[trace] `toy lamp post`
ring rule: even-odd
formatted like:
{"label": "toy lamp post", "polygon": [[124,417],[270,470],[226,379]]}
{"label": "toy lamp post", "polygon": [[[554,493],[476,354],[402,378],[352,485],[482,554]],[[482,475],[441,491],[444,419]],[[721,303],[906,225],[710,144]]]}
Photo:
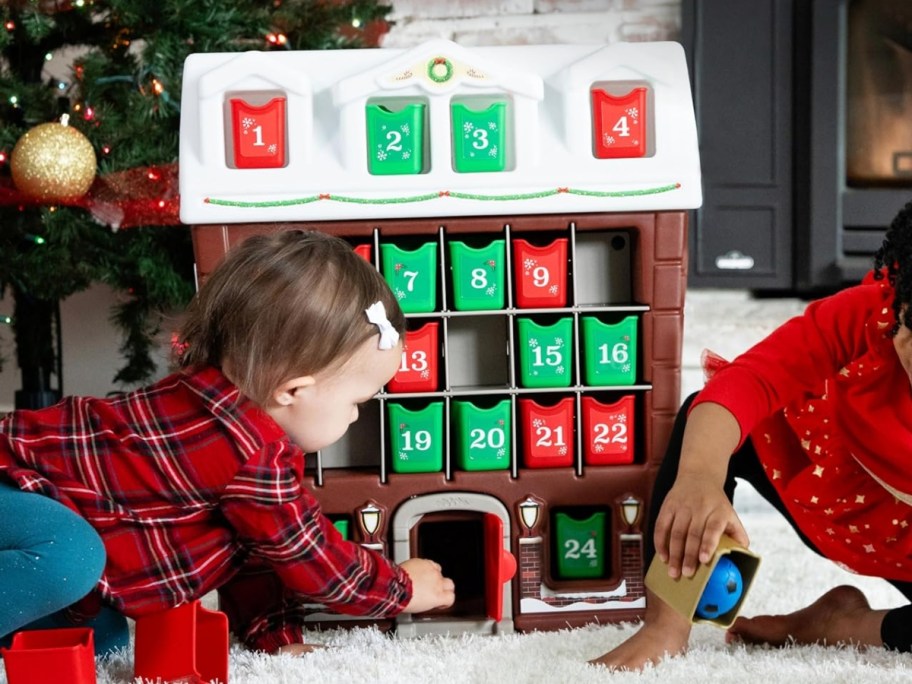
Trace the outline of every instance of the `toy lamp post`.
{"label": "toy lamp post", "polygon": [[628,527],[628,530],[632,532],[633,528],[639,517],[641,502],[632,495],[620,502],[622,516]]}
{"label": "toy lamp post", "polygon": [[361,546],[377,550],[383,550],[383,544],[378,542],[376,536],[381,527],[383,511],[371,501],[358,510],[359,521],[367,541]]}
{"label": "toy lamp post", "polygon": [[538,530],[540,524],[543,502],[528,494],[525,499],[520,501],[516,504],[521,524],[524,529],[523,535],[518,538],[518,575],[520,586],[520,597],[537,600],[541,600],[541,590],[543,583],[542,567],[544,567],[543,540]]}
{"label": "toy lamp post", "polygon": [[527,530],[527,536],[532,536],[535,529],[538,524],[541,508],[541,504],[531,497],[527,497],[526,499],[518,504],[521,519],[523,524]]}

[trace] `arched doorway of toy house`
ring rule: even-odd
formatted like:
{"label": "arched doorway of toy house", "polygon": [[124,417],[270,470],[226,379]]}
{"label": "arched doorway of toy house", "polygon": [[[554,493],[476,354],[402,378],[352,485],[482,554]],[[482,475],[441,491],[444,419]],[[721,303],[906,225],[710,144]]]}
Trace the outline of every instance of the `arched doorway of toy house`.
{"label": "arched doorway of toy house", "polygon": [[457,588],[455,604],[450,608],[416,616],[402,614],[397,619],[397,633],[404,636],[451,633],[495,634],[512,632],[512,577],[515,571],[515,560],[510,552],[511,520],[506,508],[496,497],[470,492],[446,492],[417,496],[403,503],[394,514],[392,524],[394,560],[398,563],[413,557],[424,557],[440,562],[445,574],[453,578]]}

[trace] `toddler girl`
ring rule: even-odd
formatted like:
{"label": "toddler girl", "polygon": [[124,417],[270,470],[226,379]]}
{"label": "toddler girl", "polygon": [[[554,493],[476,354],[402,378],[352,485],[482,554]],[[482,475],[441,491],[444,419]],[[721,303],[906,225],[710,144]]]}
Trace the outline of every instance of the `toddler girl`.
{"label": "toddler girl", "polygon": [[245,611],[229,611],[232,629],[250,648],[303,652],[301,602],[319,602],[340,613],[382,617],[452,605],[455,587],[434,562],[416,558],[397,566],[376,553],[343,539],[303,483],[305,456],[337,441],[358,417],[358,406],[372,398],[394,375],[400,362],[405,318],[381,275],[342,240],[321,233],[289,230],[251,238],[229,252],[191,303],[179,339],[179,371],[148,387],[109,399],[71,397],[45,410],[12,412],[0,426],[0,636],[31,626],[61,626],[87,622],[95,627],[98,653],[127,644],[125,615],[133,618],[174,607],[231,584],[241,570],[264,568],[276,581],[282,598],[247,596]]}

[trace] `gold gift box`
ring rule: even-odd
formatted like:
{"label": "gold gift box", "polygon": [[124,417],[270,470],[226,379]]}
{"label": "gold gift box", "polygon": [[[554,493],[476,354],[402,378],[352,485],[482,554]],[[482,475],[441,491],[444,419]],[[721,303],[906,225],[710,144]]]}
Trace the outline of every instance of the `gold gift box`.
{"label": "gold gift box", "polygon": [[[760,557],[756,554],[738,544],[724,534],[709,564],[700,564],[692,577],[681,577],[674,579],[668,575],[668,566],[658,556],[654,557],[645,577],[645,585],[657,596],[693,623],[708,623],[723,628],[729,627],[735,620],[746,597],[760,563]],[[730,610],[711,619],[702,618],[696,615],[698,604],[708,581],[720,559],[726,555],[738,568],[742,577],[742,592],[735,606]]]}

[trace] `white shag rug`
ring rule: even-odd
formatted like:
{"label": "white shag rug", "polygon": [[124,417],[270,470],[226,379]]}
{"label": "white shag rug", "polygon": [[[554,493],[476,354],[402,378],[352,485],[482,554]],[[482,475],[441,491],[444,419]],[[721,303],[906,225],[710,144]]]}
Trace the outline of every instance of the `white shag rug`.
{"label": "white shag rug", "polygon": [[[436,636],[406,639],[387,636],[373,629],[341,630],[314,634],[311,640],[327,645],[327,649],[298,658],[251,653],[233,645],[230,655],[229,684],[295,684],[314,681],[324,684],[396,683],[503,684],[660,682],[665,683],[754,682],[794,684],[825,683],[905,683],[912,681],[912,655],[891,653],[881,649],[861,650],[853,648],[795,647],[780,649],[724,644],[724,630],[704,625],[695,626],[689,652],[641,672],[613,672],[585,664],[633,635],[636,626],[626,624],[502,636]],[[906,602],[887,582],[851,575],[806,550],[788,526],[753,490],[741,486],[736,504],[751,537],[751,547],[764,559],[742,611],[745,615],[789,612],[805,606],[829,588],[846,583],[861,587],[875,608],[889,608]],[[132,651],[98,662],[98,684],[124,684],[132,681]]]}

